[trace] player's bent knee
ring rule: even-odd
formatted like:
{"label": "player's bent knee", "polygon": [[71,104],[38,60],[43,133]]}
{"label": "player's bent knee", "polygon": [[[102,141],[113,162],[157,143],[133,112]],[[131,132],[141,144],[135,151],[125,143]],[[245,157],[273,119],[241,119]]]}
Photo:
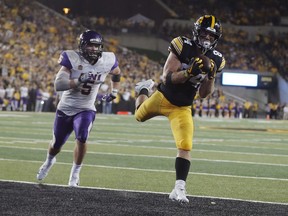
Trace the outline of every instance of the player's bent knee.
{"label": "player's bent knee", "polygon": [[177,144],[177,148],[185,151],[191,151],[192,149],[192,142],[180,142],[178,143]]}
{"label": "player's bent knee", "polygon": [[142,118],[140,114],[139,113],[139,111],[138,113],[136,109],[135,115],[134,115],[136,120],[139,122],[144,122],[145,121],[143,117]]}

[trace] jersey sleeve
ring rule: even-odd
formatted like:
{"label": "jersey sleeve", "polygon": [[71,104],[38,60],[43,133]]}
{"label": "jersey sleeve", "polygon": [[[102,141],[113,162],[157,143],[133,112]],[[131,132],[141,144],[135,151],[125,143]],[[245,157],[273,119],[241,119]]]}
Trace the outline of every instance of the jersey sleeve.
{"label": "jersey sleeve", "polygon": [[187,38],[182,36],[178,36],[180,37],[177,37],[172,40],[168,49],[168,51],[174,53],[180,61],[180,62],[188,64],[192,56],[193,51],[191,47],[192,47],[191,41]]}
{"label": "jersey sleeve", "polygon": [[220,73],[222,71],[226,64],[226,61],[223,55],[223,54],[216,50],[209,50],[205,55],[214,61],[216,65],[217,69],[217,73]]}
{"label": "jersey sleeve", "polygon": [[182,37],[178,36],[180,37],[177,37],[172,40],[168,49],[168,51],[174,53],[181,62],[182,62],[182,57],[183,59],[182,55],[183,47],[183,41]]}
{"label": "jersey sleeve", "polygon": [[222,57],[222,60],[220,66],[216,68],[218,68],[217,71],[217,72],[221,72],[225,66],[226,65],[226,61],[224,57]]}
{"label": "jersey sleeve", "polygon": [[66,52],[64,50],[60,55],[58,62],[60,65],[65,67],[69,69],[72,69],[72,65],[68,56]]}

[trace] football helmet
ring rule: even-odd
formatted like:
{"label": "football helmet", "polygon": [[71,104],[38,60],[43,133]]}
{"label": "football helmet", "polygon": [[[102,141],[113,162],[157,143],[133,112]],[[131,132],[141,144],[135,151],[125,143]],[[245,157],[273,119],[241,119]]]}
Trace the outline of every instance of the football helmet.
{"label": "football helmet", "polygon": [[205,52],[216,47],[218,41],[222,35],[222,26],[220,22],[215,16],[211,15],[205,15],[198,18],[198,20],[194,23],[194,27],[192,31],[193,35],[193,39],[197,45],[199,47]]}
{"label": "football helmet", "polygon": [[95,64],[102,55],[103,49],[103,44],[104,40],[102,36],[98,33],[92,30],[87,30],[81,34],[79,38],[79,51],[82,56],[91,64]]}

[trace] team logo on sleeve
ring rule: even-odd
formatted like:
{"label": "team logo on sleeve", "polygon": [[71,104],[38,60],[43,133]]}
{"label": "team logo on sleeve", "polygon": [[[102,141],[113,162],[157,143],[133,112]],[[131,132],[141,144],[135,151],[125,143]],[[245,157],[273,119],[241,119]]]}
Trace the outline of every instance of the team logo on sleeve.
{"label": "team logo on sleeve", "polygon": [[82,65],[78,65],[78,70],[83,70],[83,66]]}

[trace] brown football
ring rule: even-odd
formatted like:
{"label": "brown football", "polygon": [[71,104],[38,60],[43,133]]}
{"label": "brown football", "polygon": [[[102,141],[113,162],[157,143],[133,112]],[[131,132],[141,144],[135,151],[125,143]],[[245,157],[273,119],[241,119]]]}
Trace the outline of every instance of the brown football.
{"label": "brown football", "polygon": [[198,57],[201,58],[203,61],[204,68],[203,66],[202,71],[206,72],[210,71],[211,65],[210,60],[211,59],[206,56],[202,54]]}

